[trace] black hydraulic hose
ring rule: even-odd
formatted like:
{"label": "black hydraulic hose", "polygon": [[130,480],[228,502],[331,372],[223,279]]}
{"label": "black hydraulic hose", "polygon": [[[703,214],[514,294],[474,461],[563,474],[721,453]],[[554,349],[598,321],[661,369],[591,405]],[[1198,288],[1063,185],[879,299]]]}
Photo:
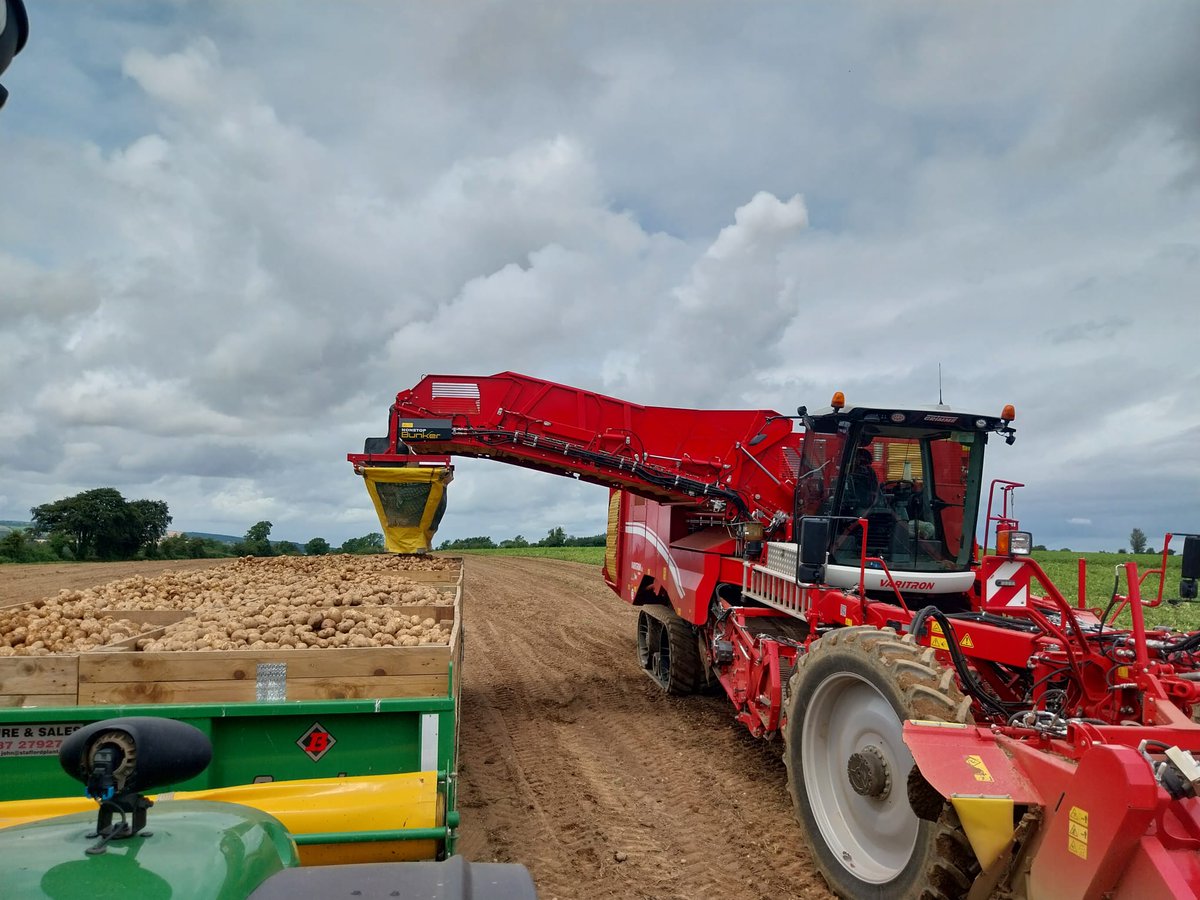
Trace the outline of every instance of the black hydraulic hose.
{"label": "black hydraulic hose", "polygon": [[972,697],[991,714],[1006,717],[1010,712],[1009,705],[991,695],[971,670],[964,655],[957,644],[949,618],[937,606],[929,605],[916,612],[909,630],[916,637],[920,637],[927,626],[927,621],[931,619],[938,623],[942,630],[954,668],[965,693]]}
{"label": "black hydraulic hose", "polygon": [[1119,570],[1114,576],[1114,584],[1110,600],[1100,620],[1099,628],[1096,634],[1097,638],[1103,633],[1104,625],[1114,605],[1115,605],[1120,583]]}
{"label": "black hydraulic hose", "polygon": [[[740,494],[731,489],[679,475],[656,470],[634,460],[599,451],[587,450],[547,436],[527,435],[526,445],[546,448],[564,455],[633,475],[656,487],[666,490],[722,499],[732,504],[743,517],[750,517],[750,510]],[[526,433],[513,431],[464,429],[462,433],[485,444],[520,441]]]}

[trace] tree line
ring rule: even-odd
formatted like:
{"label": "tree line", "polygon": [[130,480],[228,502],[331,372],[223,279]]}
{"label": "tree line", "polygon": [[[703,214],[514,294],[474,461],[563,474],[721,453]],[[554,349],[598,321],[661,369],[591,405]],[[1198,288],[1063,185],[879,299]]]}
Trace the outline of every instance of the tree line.
{"label": "tree line", "polygon": [[172,518],[165,500],[126,500],[118,490],[106,486],[31,508],[31,524],[25,529],[14,528],[0,538],[0,562],[85,561],[114,561],[140,559],[174,559],[343,553],[365,554],[386,552],[382,534],[374,533],[346,540],[339,548],[318,536],[302,546],[290,541],[270,541],[271,522],[263,520],[250,527],[240,541],[229,543],[212,538],[183,534],[166,536]]}
{"label": "tree line", "polygon": [[607,536],[603,534],[581,537],[569,536],[560,525],[549,530],[547,536],[539,541],[531,542],[519,534],[510,539],[503,540],[497,543],[489,536],[480,536],[444,541],[438,546],[437,550],[500,549],[535,547],[592,547],[605,546]]}

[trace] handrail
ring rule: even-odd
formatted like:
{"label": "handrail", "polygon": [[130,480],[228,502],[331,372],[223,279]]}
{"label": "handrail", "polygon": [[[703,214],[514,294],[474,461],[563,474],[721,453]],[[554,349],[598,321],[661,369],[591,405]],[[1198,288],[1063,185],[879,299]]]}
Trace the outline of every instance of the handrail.
{"label": "handrail", "polygon": [[[993,479],[989,487],[989,496],[985,523],[984,542],[980,558],[987,556],[988,537],[992,520],[997,521],[998,525],[1002,522],[1011,522],[1016,525],[1016,520],[1009,518],[1009,505],[1011,492],[1017,488],[1024,487],[1024,483],[1015,482],[1002,479]],[[993,502],[997,485],[1002,485],[1002,510],[999,516],[993,517],[992,512]]]}

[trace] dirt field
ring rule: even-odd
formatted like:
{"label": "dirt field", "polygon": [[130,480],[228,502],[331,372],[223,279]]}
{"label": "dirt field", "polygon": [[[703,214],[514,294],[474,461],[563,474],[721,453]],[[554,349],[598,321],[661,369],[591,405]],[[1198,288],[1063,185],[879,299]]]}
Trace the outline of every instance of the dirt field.
{"label": "dirt field", "polygon": [[[732,721],[731,708],[719,697],[669,698],[638,670],[634,645],[635,612],[606,589],[595,566],[533,558],[468,557],[464,613],[466,645],[460,759],[461,852],[470,860],[523,862],[530,868],[543,900],[575,898],[817,898],[832,897],[810,863],[791,813],[779,745],[756,741]],[[0,605],[141,573],[151,575],[170,568],[203,568],[223,561],[54,566],[0,565]]]}

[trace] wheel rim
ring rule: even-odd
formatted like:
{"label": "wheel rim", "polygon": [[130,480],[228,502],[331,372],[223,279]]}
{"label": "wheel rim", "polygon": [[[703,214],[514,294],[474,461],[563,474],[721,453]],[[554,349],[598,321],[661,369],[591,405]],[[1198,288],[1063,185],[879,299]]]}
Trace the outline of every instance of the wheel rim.
{"label": "wheel rim", "polygon": [[[813,693],[802,722],[801,747],[805,788],[815,821],[828,848],[848,872],[864,882],[879,884],[893,880],[909,864],[921,824],[907,803],[906,777],[914,761],[902,739],[902,723],[887,699],[869,681],[850,673],[839,673],[823,681]],[[880,796],[863,795],[852,785],[847,766],[854,757],[858,763],[865,756],[881,758],[891,786]]]}

